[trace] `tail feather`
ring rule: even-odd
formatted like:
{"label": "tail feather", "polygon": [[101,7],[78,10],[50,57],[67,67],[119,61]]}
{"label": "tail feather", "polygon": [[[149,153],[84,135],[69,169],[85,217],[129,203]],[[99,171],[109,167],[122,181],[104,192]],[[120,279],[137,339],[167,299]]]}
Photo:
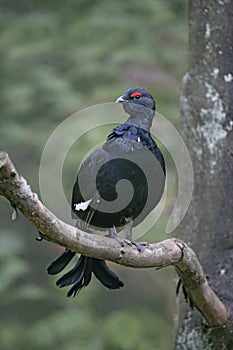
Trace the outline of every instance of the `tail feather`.
{"label": "tail feather", "polygon": [[85,272],[85,267],[86,263],[85,258],[84,256],[80,256],[80,257],[73,269],[72,269],[61,277],[56,283],[57,286],[61,288],[75,283],[81,281],[84,276]]}
{"label": "tail feather", "polygon": [[91,280],[93,264],[93,259],[88,257],[83,256],[81,255],[79,259],[80,260],[81,258],[84,262],[84,268],[80,275],[81,276],[83,276],[76,281],[76,282],[68,292],[67,295],[67,297],[71,297],[71,296],[75,297],[81,290],[84,287],[88,286]]}
{"label": "tail feather", "polygon": [[105,286],[110,289],[117,289],[124,286],[124,284],[115,273],[111,270],[109,268],[104,260],[97,259],[93,259],[94,261],[93,268],[93,272],[94,274],[101,283]]}
{"label": "tail feather", "polygon": [[66,249],[57,259],[51,262],[47,269],[48,273],[51,275],[55,275],[62,271],[68,264],[72,259],[74,257],[75,253],[70,250]]}
{"label": "tail feather", "polygon": [[[115,273],[111,271],[104,260],[92,258],[81,255],[79,259],[74,268],[65,274],[56,282],[57,286],[61,288],[69,285],[73,285],[66,295],[69,297],[74,296],[81,291],[81,289],[89,284],[91,280],[92,272],[93,272],[97,279],[106,287],[110,289],[117,289],[124,286],[124,284]],[[58,273],[64,269],[67,264],[68,264],[75,254],[69,250],[66,249],[64,253],[57,259],[50,264],[48,268],[48,273],[53,275]]]}

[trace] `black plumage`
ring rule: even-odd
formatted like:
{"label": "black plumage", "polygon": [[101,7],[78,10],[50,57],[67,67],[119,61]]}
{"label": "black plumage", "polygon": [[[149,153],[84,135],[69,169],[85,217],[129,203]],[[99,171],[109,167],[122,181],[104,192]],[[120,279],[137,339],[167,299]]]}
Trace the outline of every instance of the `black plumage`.
{"label": "black plumage", "polygon": [[[118,232],[127,227],[128,232],[127,237],[129,238],[132,228],[142,222],[158,203],[163,193],[165,180],[165,165],[163,155],[151,136],[149,132],[155,111],[155,103],[152,96],[143,88],[131,88],[115,102],[122,103],[125,111],[130,115],[127,121],[113,130],[102,146],[98,148],[85,159],[80,168],[73,188],[72,201],[72,214],[78,219],[77,226],[88,232],[93,228]],[[116,289],[122,287],[123,283],[115,273],[111,271],[103,260],[86,257],[81,255],[74,268],[56,282],[59,287],[73,285],[66,296],[73,296],[90,283],[92,272],[98,278],[103,285],[110,289]],[[63,254],[48,267],[48,273],[57,274],[68,264],[75,254],[66,249]],[[132,196],[129,199],[129,181],[133,187]],[[116,188],[119,183],[122,188]]]}

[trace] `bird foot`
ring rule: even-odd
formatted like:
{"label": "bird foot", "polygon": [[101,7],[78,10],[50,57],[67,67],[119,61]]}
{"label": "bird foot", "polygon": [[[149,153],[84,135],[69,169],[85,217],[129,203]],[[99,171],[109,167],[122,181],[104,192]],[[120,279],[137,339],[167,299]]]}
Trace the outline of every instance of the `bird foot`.
{"label": "bird foot", "polygon": [[125,245],[126,244],[130,246],[136,246],[136,247],[138,251],[138,252],[142,252],[142,246],[147,246],[150,244],[147,242],[137,242],[133,240],[128,239],[124,238],[116,237],[114,238],[120,243],[123,248]]}
{"label": "bird foot", "polygon": [[140,242],[132,241],[131,244],[136,246],[138,251],[141,252],[142,252],[142,248],[143,246],[147,246],[150,244],[147,242]]}

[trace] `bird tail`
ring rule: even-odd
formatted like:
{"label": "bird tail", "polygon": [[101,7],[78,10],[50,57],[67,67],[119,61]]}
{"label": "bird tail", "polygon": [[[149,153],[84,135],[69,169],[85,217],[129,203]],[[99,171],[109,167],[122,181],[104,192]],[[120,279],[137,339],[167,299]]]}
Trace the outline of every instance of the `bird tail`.
{"label": "bird tail", "polygon": [[[82,288],[87,286],[91,282],[92,272],[93,272],[97,279],[106,287],[110,289],[117,289],[124,286],[123,282],[119,278],[112,270],[110,270],[105,261],[100,259],[92,258],[81,255],[74,268],[61,277],[56,283],[59,288],[65,287],[63,286],[73,285],[67,294],[67,297],[75,296],[76,294],[80,292]],[[63,270],[73,257],[76,254],[69,250],[65,250],[65,252],[57,259],[50,264],[48,268],[48,273],[53,275],[58,273]]]}

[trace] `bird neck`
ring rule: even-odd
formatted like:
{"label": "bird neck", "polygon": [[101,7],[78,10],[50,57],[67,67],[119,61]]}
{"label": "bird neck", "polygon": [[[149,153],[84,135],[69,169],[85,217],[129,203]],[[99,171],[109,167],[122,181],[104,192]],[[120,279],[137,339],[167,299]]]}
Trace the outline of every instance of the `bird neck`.
{"label": "bird neck", "polygon": [[127,119],[126,123],[138,127],[147,131],[149,131],[151,127],[154,115],[153,111],[152,113],[142,114],[131,116]]}

